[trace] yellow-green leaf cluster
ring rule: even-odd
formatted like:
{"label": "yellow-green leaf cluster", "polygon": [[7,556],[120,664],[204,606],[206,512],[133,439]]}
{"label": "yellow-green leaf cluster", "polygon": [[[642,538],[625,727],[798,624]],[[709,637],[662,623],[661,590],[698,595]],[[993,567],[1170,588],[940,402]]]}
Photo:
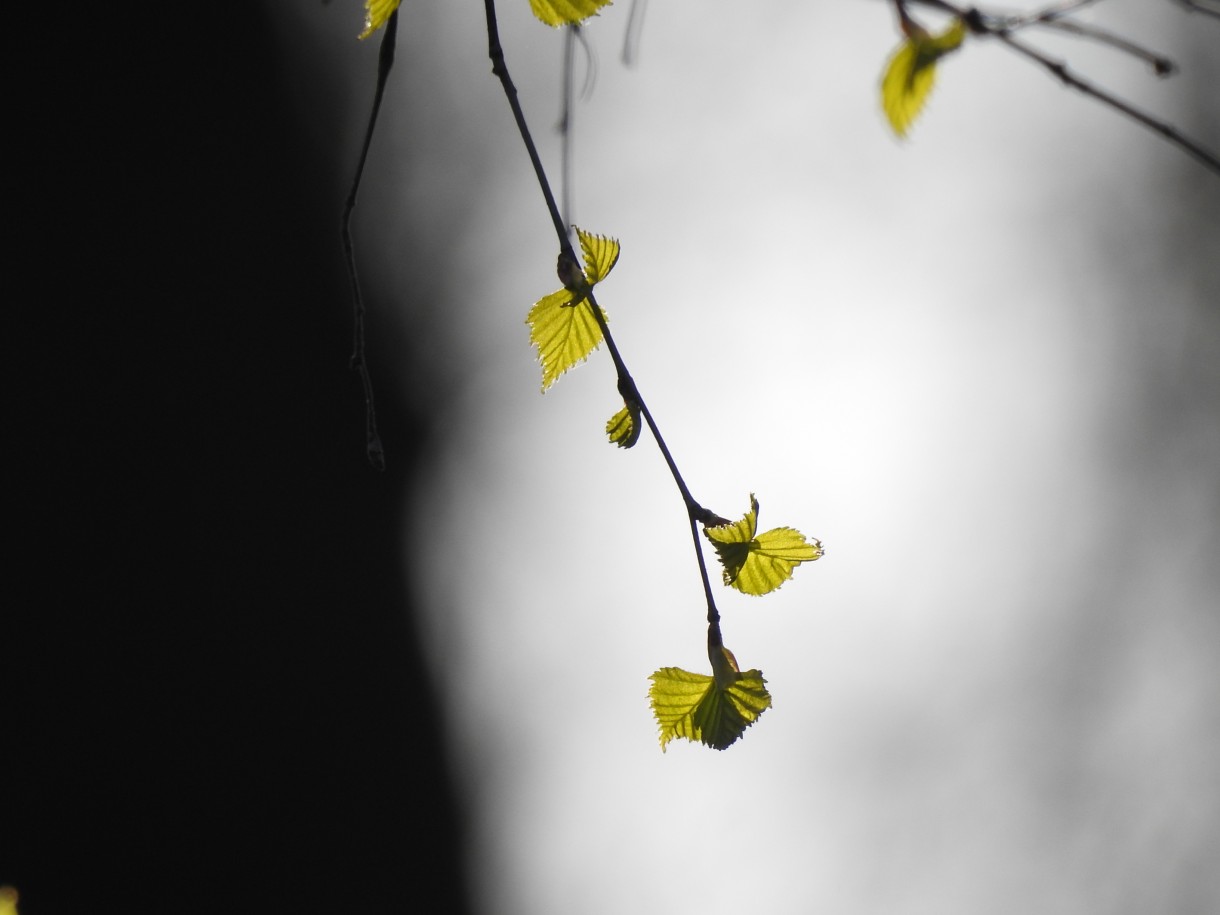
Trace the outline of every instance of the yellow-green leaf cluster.
{"label": "yellow-green leaf cluster", "polygon": [[787,527],[776,528],[761,534],[756,533],[759,503],[751,493],[751,508],[741,521],[703,528],[705,535],[713,545],[724,570],[724,583],[746,594],[762,595],[777,589],[792,576],[794,568],[801,563],[818,559],[823,553],[822,544],[816,539],[809,541],[798,531]]}
{"label": "yellow-green leaf cluster", "polygon": [[733,744],[773,703],[760,670],[740,672],[730,651],[720,648],[719,664],[714,664],[715,676],[693,673],[674,667],[661,668],[652,675],[649,696],[654,715],[658,723],[661,749],[665,752],[667,743],[674,738],[682,738],[722,750]]}
{"label": "yellow-green leaf cluster", "polygon": [[940,58],[960,47],[966,35],[966,25],[958,18],[945,32],[933,36],[921,27],[912,23],[908,31],[908,36],[889,60],[881,82],[882,107],[889,123],[897,136],[904,137],[922,110],[935,82],[936,65]]}
{"label": "yellow-green leaf cluster", "polygon": [[365,5],[366,11],[364,29],[358,38],[366,39],[383,26],[389,18],[399,7],[401,0],[366,0]]}
{"label": "yellow-green leaf cluster", "polygon": [[17,905],[19,898],[18,891],[13,887],[8,885],[0,886],[0,915],[18,915]]}
{"label": "yellow-green leaf cluster", "polygon": [[[530,340],[537,350],[543,373],[541,387],[544,392],[565,372],[586,359],[604,337],[587,297],[590,288],[605,278],[617,263],[620,247],[617,240],[591,234],[577,228],[576,232],[584,255],[583,283],[574,283],[544,297],[534,304],[525,320],[530,328]],[[603,309],[601,319],[609,321]]]}
{"label": "yellow-green leaf cluster", "polygon": [[610,5],[611,0],[530,0],[531,8],[537,18],[546,24],[555,27],[578,24],[597,13],[605,6]]}

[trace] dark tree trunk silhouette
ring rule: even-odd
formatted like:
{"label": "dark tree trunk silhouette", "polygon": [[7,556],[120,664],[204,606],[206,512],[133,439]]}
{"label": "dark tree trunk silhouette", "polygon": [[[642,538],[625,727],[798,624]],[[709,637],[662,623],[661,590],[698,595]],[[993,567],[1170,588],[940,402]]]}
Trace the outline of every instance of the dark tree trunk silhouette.
{"label": "dark tree trunk silhouette", "polygon": [[379,404],[390,464],[383,475],[366,465],[360,383],[348,370],[350,314],[338,238],[335,150],[314,150],[279,67],[263,9],[194,5],[91,8],[9,26],[19,38],[14,143],[31,156],[6,177],[19,242],[7,298],[6,368],[15,414],[7,438],[10,549],[0,664],[0,883],[18,887],[22,915],[68,912],[391,912],[468,910],[460,853],[464,825],[449,777],[438,702],[424,672],[404,575],[400,516],[426,416],[408,414],[391,378],[381,377]]}

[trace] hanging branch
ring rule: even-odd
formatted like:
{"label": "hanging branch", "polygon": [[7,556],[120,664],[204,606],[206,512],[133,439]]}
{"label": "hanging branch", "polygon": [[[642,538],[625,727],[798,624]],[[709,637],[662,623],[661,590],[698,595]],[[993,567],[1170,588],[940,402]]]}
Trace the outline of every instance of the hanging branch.
{"label": "hanging branch", "polygon": [[365,309],[356,267],[351,229],[351,221],[388,77],[393,65],[396,40],[398,13],[396,8],[386,23],[379,50],[377,78],[373,101],[352,185],[344,206],[341,221],[341,235],[352,294],[353,308],[353,351],[350,362],[351,368],[359,373],[365,399],[366,421],[366,454],[371,465],[380,472],[385,470],[384,451],[377,426],[373,387],[366,359],[365,332]]}
{"label": "hanging branch", "polygon": [[[698,524],[713,526],[728,522],[698,504],[692,495],[610,332],[591,288],[585,286],[581,290],[589,304],[604,338],[617,374],[618,390],[626,402],[637,406],[652,434],[681,495],[689,520],[702,584],[707,602],[707,618],[719,644],[719,614],[716,607],[697,529]],[[485,0],[485,7],[492,72],[500,81],[527,151],[554,227],[560,250],[557,273],[566,288],[576,288],[584,282],[577,258],[519,101],[517,91],[509,73],[500,41],[494,0]]]}
{"label": "hanging branch", "polygon": [[[588,306],[617,370],[618,389],[626,404],[621,412],[644,416],[685,504],[700,576],[707,603],[707,652],[712,672],[710,676],[673,667],[660,668],[650,676],[649,700],[659,728],[661,749],[678,736],[722,751],[732,745],[773,703],[760,669],[741,671],[731,651],[725,646],[698,530],[700,522],[725,567],[725,581],[747,593],[764,594],[780,586],[796,564],[821,557],[821,545],[786,527],[755,536],[759,502],[751,496],[751,509],[742,521],[732,525],[695,502],[613,339],[591,287],[610,271],[618,255],[618,242],[578,231],[589,269],[580,269],[507,69],[499,39],[494,0],[485,0],[492,71],[500,80],[545,199],[560,248],[557,270],[563,288],[536,303],[530,314],[537,317],[532,332],[554,320],[555,313],[570,308],[570,316],[559,323],[576,321],[577,310]],[[541,338],[537,337],[544,370],[544,387],[583,356],[577,355],[557,369],[542,356]]]}

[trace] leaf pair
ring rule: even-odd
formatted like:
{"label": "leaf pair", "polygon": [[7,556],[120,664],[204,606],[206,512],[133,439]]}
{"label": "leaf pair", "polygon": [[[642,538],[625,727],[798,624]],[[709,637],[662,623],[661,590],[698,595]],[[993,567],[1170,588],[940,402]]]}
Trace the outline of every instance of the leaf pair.
{"label": "leaf pair", "polygon": [[670,740],[680,737],[722,750],[733,744],[773,703],[760,670],[751,670],[742,674],[732,653],[721,645],[709,651],[713,666],[713,675],[698,674],[672,667],[662,668],[651,676],[650,701],[660,732],[660,742],[663,752]]}
{"label": "leaf pair", "polygon": [[932,35],[920,26],[908,20],[905,29],[907,38],[892,56],[883,75],[881,87],[883,111],[896,135],[903,138],[922,110],[935,82],[936,65],[940,58],[960,47],[965,38],[966,26],[962,20],[956,18],[952,25],[940,35]]}
{"label": "leaf pair", "polygon": [[795,567],[803,562],[816,560],[823,555],[822,544],[816,539],[809,541],[797,530],[787,527],[776,528],[756,535],[759,502],[751,493],[751,507],[742,520],[704,528],[704,533],[715,549],[722,565],[724,582],[744,594],[763,595],[775,590],[792,577]]}
{"label": "leaf pair", "polygon": [[[530,341],[537,349],[543,372],[541,389],[544,393],[562,374],[587,358],[603,339],[603,333],[588,301],[588,294],[592,287],[606,277],[618,260],[620,246],[616,240],[591,234],[575,228],[585,259],[584,275],[575,265],[560,265],[565,287],[544,297],[533,305],[525,320],[530,327]],[[602,319],[608,321],[606,314],[602,311]]]}
{"label": "leaf pair", "polygon": [[[709,656],[714,673],[710,676],[667,666],[651,675],[650,702],[660,730],[660,744],[664,752],[669,741],[678,737],[722,750],[734,743],[773,703],[760,670],[741,673],[733,653],[720,644],[719,625],[713,622],[709,635]],[[758,500],[751,494],[751,507],[741,521],[704,526],[704,534],[713,545],[724,570],[724,582],[745,594],[762,595],[779,588],[792,574],[797,565],[820,558],[824,554],[819,540],[809,541],[795,529],[784,527],[757,534]]]}

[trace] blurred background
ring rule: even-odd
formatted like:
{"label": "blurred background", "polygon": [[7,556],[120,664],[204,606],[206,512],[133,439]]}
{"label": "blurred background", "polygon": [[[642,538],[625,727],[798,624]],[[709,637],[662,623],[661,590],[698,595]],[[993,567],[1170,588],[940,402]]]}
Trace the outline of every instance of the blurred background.
{"label": "blurred background", "polygon": [[[647,432],[629,453],[607,445],[602,428],[621,403],[604,349],[544,394],[523,317],[555,285],[553,232],[488,55],[482,4],[409,3],[354,225],[390,469],[380,477],[364,466],[359,385],[345,370],[349,327],[337,223],[373,92],[378,39],[360,43],[361,4],[267,0],[236,24],[231,11],[95,12],[66,49],[25,48],[35,77],[83,60],[70,92],[39,108],[54,181],[8,183],[38,203],[32,248],[73,252],[69,268],[42,273],[38,331],[10,338],[33,420],[17,451],[32,527],[14,560],[22,615],[3,670],[9,780],[0,879],[22,889],[22,914],[79,910],[100,892],[136,911],[411,909],[514,915],[768,911],[778,913],[1203,913],[1220,906],[1220,670],[1220,179],[1141,127],[1082,97],[990,41],[972,41],[943,64],[932,100],[907,141],[894,139],[879,112],[879,75],[898,38],[890,5],[872,0],[722,4],[652,0],[633,68],[618,60],[631,4],[620,0],[584,29],[593,80],[575,109],[573,223],[622,240],[622,260],[599,292],[620,346],[697,500],[732,519],[758,494],[762,529],[787,524],[823,541],[827,554],[765,600],[719,591],[726,645],[766,676],[775,706],[728,751],[657,740],[646,678],[663,665],[707,672],[703,600],[681,501]],[[1168,1],[1105,0],[1084,17],[1175,58],[1182,73],[1163,81],[1123,54],[1050,34],[1037,43],[1091,79],[1219,149],[1220,21]],[[545,163],[558,180],[564,36],[533,20],[525,0],[500,0],[503,49]],[[56,576],[32,571],[39,555],[69,557]]]}
{"label": "blurred background", "polygon": [[[858,0],[717,8],[675,0],[649,3],[636,66],[619,63],[630,3],[617,3],[584,29],[590,55],[577,54],[578,84],[594,69],[574,117],[574,223],[622,239],[622,260],[600,295],[625,356],[698,500],[734,518],[759,494],[762,528],[789,524],[824,541],[827,555],[765,601],[721,591],[726,645],[767,676],[775,706],[726,753],[683,743],[661,754],[646,699],[647,675],[662,665],[707,671],[701,594],[678,494],[648,436],[630,453],[606,445],[601,426],[620,404],[604,351],[541,396],[523,317],[532,302],[555,287],[551,227],[487,55],[481,4],[427,4],[401,11],[399,53],[357,220],[361,263],[378,290],[375,337],[426,335],[437,434],[406,508],[411,589],[419,597],[428,664],[453,727],[450,745],[471,827],[469,859],[478,911],[489,913],[739,912],[1209,912],[1219,904],[1220,620],[1220,179],[1134,123],[1078,95],[993,42],[973,41],[942,65],[939,85],[908,142],[894,139],[879,114],[877,80],[897,38],[890,6]],[[1220,23],[1172,4],[1111,1],[1083,17],[1174,57],[1182,74],[1160,81],[1129,56],[1051,33],[1037,38],[1046,52],[1216,149],[1219,145]],[[553,181],[559,178],[563,36],[534,22],[525,2],[499,4],[506,57]],[[351,116],[348,160],[371,93],[375,48],[342,40],[359,25],[350,8],[276,4],[299,67],[325,68]],[[426,294],[402,279],[402,264],[425,261],[442,285]]]}

